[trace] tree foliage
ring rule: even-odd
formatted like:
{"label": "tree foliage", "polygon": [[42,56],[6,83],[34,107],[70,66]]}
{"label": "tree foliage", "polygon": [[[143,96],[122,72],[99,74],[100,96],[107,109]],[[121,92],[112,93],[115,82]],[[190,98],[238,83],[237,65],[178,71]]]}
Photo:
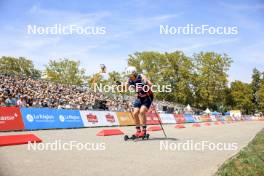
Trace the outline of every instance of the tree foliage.
{"label": "tree foliage", "polygon": [[66,59],[62,59],[57,61],[55,60],[50,60],[48,64],[45,69],[44,73],[46,78],[47,79],[53,82],[58,83],[72,85],[81,85],[84,83],[85,75],[85,70],[82,68],[80,68],[80,63],[81,62],[72,60]]}
{"label": "tree foliage", "polygon": [[[188,104],[186,103],[191,103],[192,99],[191,84],[192,76],[191,71],[192,73],[192,62],[190,58],[186,56],[183,52],[177,51],[176,52],[168,53],[148,52],[136,53],[133,55],[129,55],[128,64],[137,68],[138,72],[144,74],[154,83],[159,86],[171,85],[172,91],[165,93],[157,93],[156,96],[159,99],[181,103]],[[160,90],[163,88],[160,86]]]}
{"label": "tree foliage", "polygon": [[254,111],[259,112],[260,112],[264,113],[264,82],[261,82],[261,83],[256,93],[257,99],[258,100],[257,109]]}
{"label": "tree foliage", "polygon": [[4,56],[0,58],[0,72],[1,74],[14,75],[25,76],[29,76],[33,77],[38,78],[41,76],[41,72],[35,68],[33,62],[30,60],[23,57],[15,58],[17,57],[10,57]]}
{"label": "tree foliage", "polygon": [[196,104],[196,106],[202,108],[206,108],[208,107],[213,109],[217,109],[224,104],[223,98],[227,87],[228,81],[228,76],[227,72],[229,69],[232,62],[231,58],[229,58],[226,54],[222,55],[212,52],[203,52],[194,55],[194,61],[193,59],[195,74],[194,81]]}
{"label": "tree foliage", "polygon": [[172,89],[172,92],[164,93],[164,92],[155,94],[157,98],[184,104],[190,104],[200,108],[207,108],[207,107],[216,109],[219,107],[224,106],[224,101],[222,97],[224,96],[227,86],[228,80],[228,76],[227,71],[228,71],[232,61],[226,54],[222,55],[211,52],[204,53],[202,52],[194,55],[194,58],[187,57],[184,53],[180,51],[169,53],[147,52],[137,53],[129,56],[128,64],[136,67],[138,71],[145,74],[153,83],[160,85],[171,85]]}
{"label": "tree foliage", "polygon": [[253,92],[252,87],[250,84],[244,83],[240,81],[236,81],[231,83],[231,88],[232,106],[233,109],[238,109],[247,114],[248,114],[252,113],[254,109],[253,98]]}

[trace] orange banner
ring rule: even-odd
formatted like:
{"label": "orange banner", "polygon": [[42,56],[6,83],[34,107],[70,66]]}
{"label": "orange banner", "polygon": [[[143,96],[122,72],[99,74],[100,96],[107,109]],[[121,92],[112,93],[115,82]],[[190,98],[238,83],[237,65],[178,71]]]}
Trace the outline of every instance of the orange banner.
{"label": "orange banner", "polygon": [[116,112],[116,113],[119,123],[120,126],[133,125],[134,125],[134,120],[133,122],[132,114],[129,112]]}
{"label": "orange banner", "polygon": [[202,115],[200,116],[201,122],[211,122],[212,120],[210,117],[210,115]]}

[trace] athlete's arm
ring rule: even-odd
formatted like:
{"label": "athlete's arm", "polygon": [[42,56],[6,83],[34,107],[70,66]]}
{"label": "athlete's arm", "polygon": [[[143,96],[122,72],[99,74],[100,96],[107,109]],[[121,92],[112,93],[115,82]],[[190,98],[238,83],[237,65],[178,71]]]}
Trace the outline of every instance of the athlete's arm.
{"label": "athlete's arm", "polygon": [[144,75],[142,75],[142,79],[146,85],[150,86],[151,87],[152,86],[152,82]]}

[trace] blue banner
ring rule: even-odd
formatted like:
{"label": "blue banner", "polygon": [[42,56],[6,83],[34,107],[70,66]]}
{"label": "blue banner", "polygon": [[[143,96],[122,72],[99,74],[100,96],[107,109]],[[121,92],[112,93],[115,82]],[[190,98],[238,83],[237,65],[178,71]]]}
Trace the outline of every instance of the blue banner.
{"label": "blue banner", "polygon": [[79,110],[62,110],[58,109],[40,108],[21,108],[22,117],[25,125],[25,128],[28,130],[44,129],[61,128],[77,128],[84,127],[82,119]]}
{"label": "blue banner", "polygon": [[185,122],[190,123],[194,123],[195,122],[194,117],[190,114],[185,114],[183,115],[185,119]]}

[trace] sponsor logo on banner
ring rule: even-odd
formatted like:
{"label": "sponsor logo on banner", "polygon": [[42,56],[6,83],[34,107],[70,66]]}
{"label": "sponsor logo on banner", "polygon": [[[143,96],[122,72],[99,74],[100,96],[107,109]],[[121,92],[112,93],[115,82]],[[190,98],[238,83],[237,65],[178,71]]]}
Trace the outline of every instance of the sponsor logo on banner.
{"label": "sponsor logo on banner", "polygon": [[86,115],[88,123],[89,122],[94,123],[98,123],[98,119],[97,116],[90,113],[91,114],[88,114]]}
{"label": "sponsor logo on banner", "polygon": [[53,115],[43,114],[27,114],[26,117],[27,121],[31,123],[32,122],[47,122],[51,123],[54,122],[54,117]]}
{"label": "sponsor logo on banner", "polygon": [[116,114],[114,112],[106,111],[81,111],[80,110],[81,116],[83,120],[84,125],[88,127],[93,126],[115,126],[119,125]]}
{"label": "sponsor logo on banner", "polygon": [[105,116],[107,121],[111,123],[114,123],[115,121],[115,120],[114,116],[110,114],[106,114]]}
{"label": "sponsor logo on banner", "polygon": [[32,115],[28,114],[26,117],[26,118],[29,122],[33,122],[34,121],[34,117]]}
{"label": "sponsor logo on banner", "polygon": [[23,122],[19,108],[15,107],[0,107],[0,131],[18,130],[22,130],[24,129],[24,125]]}
{"label": "sponsor logo on banner", "polygon": [[146,122],[148,125],[155,124],[159,124],[159,116],[154,106],[151,106],[147,112],[146,113]]}
{"label": "sponsor logo on banner", "polygon": [[148,114],[147,119],[147,121],[158,121],[159,119],[157,115],[158,114]]}
{"label": "sponsor logo on banner", "polygon": [[201,122],[200,116],[198,115],[194,115],[193,117],[195,122]]}
{"label": "sponsor logo on banner", "polygon": [[156,109],[150,109],[146,114],[146,122],[148,125],[153,124],[159,124],[159,116],[155,110]]}
{"label": "sponsor logo on banner", "polygon": [[62,123],[63,121],[64,123],[65,119],[63,115],[61,115],[60,114],[59,119]]}
{"label": "sponsor logo on banner", "polygon": [[63,114],[65,115],[59,115],[59,120],[62,122],[66,122],[64,123],[71,122],[79,122],[80,120],[80,115],[69,115],[65,114],[67,115]]}
{"label": "sponsor logo on banner", "polygon": [[0,116],[0,119],[1,123],[6,123],[8,121],[12,121],[16,119],[18,117],[17,113],[12,114],[14,115],[3,116],[5,115]]}

